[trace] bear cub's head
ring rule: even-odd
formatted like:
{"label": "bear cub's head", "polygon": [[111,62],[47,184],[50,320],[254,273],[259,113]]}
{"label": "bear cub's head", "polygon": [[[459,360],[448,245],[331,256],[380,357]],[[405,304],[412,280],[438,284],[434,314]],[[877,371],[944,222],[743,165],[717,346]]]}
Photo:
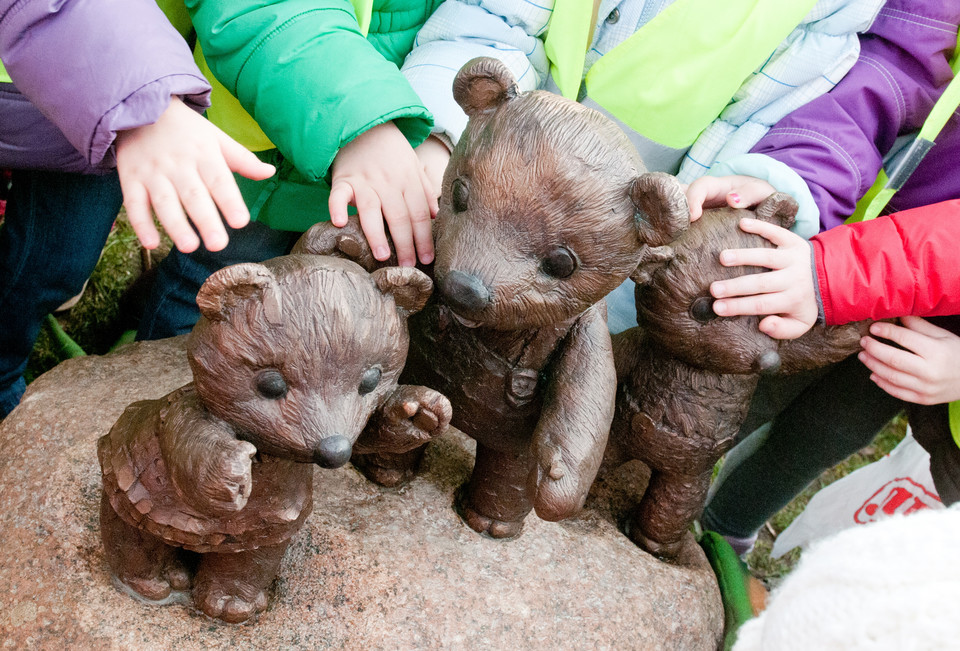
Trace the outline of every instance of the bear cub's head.
{"label": "bear cub's head", "polygon": [[405,361],[408,345],[407,316],[423,307],[433,289],[429,277],[414,268],[390,267],[370,273],[348,260],[312,255],[289,255],[259,263],[245,263],[218,270],[205,283],[196,298],[202,314],[188,341],[188,354],[197,392],[208,411],[234,427],[239,437],[250,441],[262,452],[301,462],[315,462],[324,467],[338,467],[349,461],[352,447],[372,412],[393,392]]}
{"label": "bear cub's head", "polygon": [[[468,125],[453,152],[444,177],[436,228],[436,257],[434,273],[440,299],[467,325],[504,329],[536,328],[564,321],[586,310],[625,280],[637,267],[642,244],[665,245],[679,234],[689,217],[677,211],[683,196],[677,185],[641,183],[645,169],[630,141],[617,125],[599,112],[552,93],[541,91],[520,93],[509,71],[497,60],[480,58],[465,64],[454,81],[454,97],[469,117]],[[665,219],[657,223],[647,218],[640,206],[645,202],[664,207],[656,212]]]}
{"label": "bear cub's head", "polygon": [[[709,209],[671,244],[656,249],[648,248],[634,278],[637,282],[636,301],[638,320],[646,335],[656,341],[661,348],[692,366],[722,374],[787,373],[816,368],[842,359],[858,349],[863,324],[832,327],[816,326],[796,340],[776,340],[757,329],[761,316],[719,317],[714,311],[710,286],[713,281],[769,271],[763,268],[745,266],[727,267],[720,264],[719,255],[722,250],[775,246],[761,236],[744,232],[739,227],[740,218],[750,217],[788,228],[793,224],[798,208],[796,201],[785,193],[774,193],[751,210],[722,207]],[[664,182],[679,184],[677,180],[664,176]]]}

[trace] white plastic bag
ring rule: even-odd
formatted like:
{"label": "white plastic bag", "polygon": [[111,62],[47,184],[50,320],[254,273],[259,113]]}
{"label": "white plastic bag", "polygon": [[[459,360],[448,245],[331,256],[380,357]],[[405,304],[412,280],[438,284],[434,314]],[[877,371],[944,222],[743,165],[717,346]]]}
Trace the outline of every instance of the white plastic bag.
{"label": "white plastic bag", "polygon": [[909,514],[927,508],[944,508],[935,490],[929,467],[929,454],[914,438],[909,428],[906,436],[890,454],[841,478],[818,492],[803,511],[776,539],[771,555],[776,558],[798,546],[805,546],[814,541],[852,526],[884,519],[896,514]]}

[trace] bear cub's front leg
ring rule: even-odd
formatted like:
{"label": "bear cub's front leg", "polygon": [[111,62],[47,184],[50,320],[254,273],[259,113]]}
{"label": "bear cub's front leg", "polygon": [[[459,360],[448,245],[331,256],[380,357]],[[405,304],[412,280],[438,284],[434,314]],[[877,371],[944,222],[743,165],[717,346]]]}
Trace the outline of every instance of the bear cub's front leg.
{"label": "bear cub's front leg", "polygon": [[354,446],[354,454],[351,461],[370,480],[382,486],[395,487],[407,483],[416,474],[426,443],[444,434],[448,429],[452,415],[452,410],[449,400],[439,392],[422,386],[400,385],[370,419],[366,427]]}

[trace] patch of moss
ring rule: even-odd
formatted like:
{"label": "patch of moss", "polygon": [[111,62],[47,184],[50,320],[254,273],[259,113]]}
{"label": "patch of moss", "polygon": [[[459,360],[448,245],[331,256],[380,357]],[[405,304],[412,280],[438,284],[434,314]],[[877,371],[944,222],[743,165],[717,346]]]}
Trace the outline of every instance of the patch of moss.
{"label": "patch of moss", "polygon": [[[105,354],[134,322],[135,315],[125,313],[122,307],[122,296],[143,271],[141,248],[134,232],[125,215],[121,212],[108,238],[99,261],[89,280],[81,298],[73,308],[54,316],[62,328],[87,354]],[[25,374],[28,383],[68,357],[46,326],[41,331],[30,358]],[[169,249],[169,239],[162,246],[161,254]]]}

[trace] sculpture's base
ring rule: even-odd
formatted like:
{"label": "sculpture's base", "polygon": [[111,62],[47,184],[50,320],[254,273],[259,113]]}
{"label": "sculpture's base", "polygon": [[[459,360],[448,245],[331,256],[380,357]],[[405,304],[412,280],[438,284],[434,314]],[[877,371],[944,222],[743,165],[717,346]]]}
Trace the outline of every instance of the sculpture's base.
{"label": "sculpture's base", "polygon": [[181,338],[128,346],[115,355],[70,360],[33,383],[22,405],[0,425],[0,648],[167,649],[263,649],[564,648],[714,649],[722,634],[723,612],[715,579],[699,548],[692,544],[684,567],[663,564],[632,545],[614,524],[625,502],[624,491],[637,492],[641,480],[622,472],[598,484],[582,515],[561,524],[544,522],[531,514],[519,539],[499,542],[479,536],[462,523],[452,508],[454,490],[467,479],[472,463],[472,441],[456,432],[431,446],[420,477],[398,491],[373,486],[351,467],[315,471],[315,510],[286,553],[269,608],[252,623],[231,626],[205,617],[188,604],[146,605],[117,590],[107,572],[99,537],[100,474],[94,444],[132,400],[160,397],[190,379]]}

